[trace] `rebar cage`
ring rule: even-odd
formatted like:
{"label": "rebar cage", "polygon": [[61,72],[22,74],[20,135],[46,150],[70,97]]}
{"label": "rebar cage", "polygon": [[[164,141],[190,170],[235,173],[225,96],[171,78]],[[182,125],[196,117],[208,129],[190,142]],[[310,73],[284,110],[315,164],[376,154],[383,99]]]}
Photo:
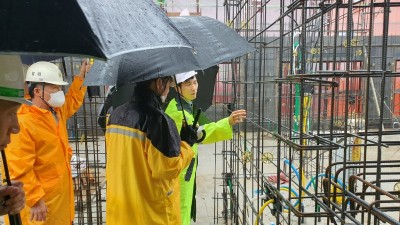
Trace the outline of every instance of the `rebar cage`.
{"label": "rebar cage", "polygon": [[[73,150],[73,155],[71,161],[71,168],[74,187],[75,203],[75,215],[74,224],[84,225],[85,224],[105,224],[105,195],[106,187],[105,170],[106,166],[105,148],[104,127],[106,119],[106,114],[104,113],[108,90],[108,87],[89,87],[81,108],[68,120],[67,125],[69,139],[70,145]],[[81,58],[65,58],[65,59],[54,61],[59,63],[60,68],[65,68],[64,72],[68,81],[71,82],[74,74],[78,74],[82,60]]]}
{"label": "rebar cage", "polygon": [[400,1],[311,1],[225,0],[225,22],[247,39],[257,48],[257,52],[223,67],[220,75],[222,83],[229,83],[235,87],[232,103],[236,107],[242,107],[248,110],[247,123],[238,127],[232,142],[226,142],[222,154],[223,174],[216,179],[214,223],[245,224],[376,224],[384,223],[399,224],[399,163],[397,150],[399,145],[398,92],[400,65],[399,45],[400,37],[400,25],[399,21]]}

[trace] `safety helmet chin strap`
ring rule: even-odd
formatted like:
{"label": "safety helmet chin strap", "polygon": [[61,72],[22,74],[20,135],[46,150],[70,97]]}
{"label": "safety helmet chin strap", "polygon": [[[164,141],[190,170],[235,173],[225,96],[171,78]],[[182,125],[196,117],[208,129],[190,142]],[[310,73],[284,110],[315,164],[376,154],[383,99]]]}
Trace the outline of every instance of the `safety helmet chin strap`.
{"label": "safety helmet chin strap", "polygon": [[49,111],[51,111],[51,112],[55,117],[57,114],[53,107],[48,104],[48,103],[44,98],[44,94],[45,90],[44,92],[45,83],[43,83],[42,90],[42,97],[40,97],[45,104],[49,107]]}
{"label": "safety helmet chin strap", "polygon": [[174,81],[175,82],[175,86],[177,91],[178,97],[178,101],[182,109],[183,116],[184,120],[185,126],[188,126],[188,123],[187,123],[185,114],[182,102],[181,95],[179,91],[178,84],[176,79],[176,75]]}
{"label": "safety helmet chin strap", "polygon": [[[182,102],[182,97],[179,91],[178,84],[176,80],[177,79],[174,79],[177,91],[178,96],[178,100],[180,105],[181,106],[184,119],[185,126],[188,126],[187,120],[186,119],[185,112]],[[194,128],[196,128],[196,125],[199,119],[201,113],[201,109],[199,108],[195,116],[192,126]]]}
{"label": "safety helmet chin strap", "polygon": [[[181,93],[179,91],[178,83],[175,78],[174,81],[175,81],[175,85],[178,95],[178,100],[180,105],[181,105],[183,117],[184,119],[185,126],[188,126],[188,124],[186,120],[185,111],[184,107],[183,109],[182,98]],[[196,125],[200,118],[201,111],[200,107],[197,111],[192,125],[193,129],[197,128],[196,127]],[[204,137],[203,139],[202,138],[200,142],[203,141]]]}

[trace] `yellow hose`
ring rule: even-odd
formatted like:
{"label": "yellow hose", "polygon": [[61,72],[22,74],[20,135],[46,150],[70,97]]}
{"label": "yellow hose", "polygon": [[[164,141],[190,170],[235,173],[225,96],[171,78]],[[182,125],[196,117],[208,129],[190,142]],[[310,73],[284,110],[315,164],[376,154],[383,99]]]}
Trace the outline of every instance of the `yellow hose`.
{"label": "yellow hose", "polygon": [[304,168],[301,173],[302,181],[302,186],[305,187],[306,185],[306,179],[304,171]]}
{"label": "yellow hose", "polygon": [[361,146],[359,146],[361,143],[362,142],[360,138],[358,137],[356,137],[354,141],[354,144],[358,146],[353,146],[352,151],[352,161],[356,162],[361,160]]}
{"label": "yellow hose", "polygon": [[269,200],[263,204],[259,211],[258,215],[255,221],[254,225],[258,225],[259,216],[260,217],[261,217],[264,210],[269,204],[274,203],[274,200],[272,199],[270,200]]}
{"label": "yellow hose", "polygon": [[[309,112],[311,105],[311,101],[310,96],[304,96],[303,101],[304,106],[303,107],[303,124],[302,131],[305,135],[308,131],[308,120]],[[302,145],[306,145],[308,140],[304,139]]]}

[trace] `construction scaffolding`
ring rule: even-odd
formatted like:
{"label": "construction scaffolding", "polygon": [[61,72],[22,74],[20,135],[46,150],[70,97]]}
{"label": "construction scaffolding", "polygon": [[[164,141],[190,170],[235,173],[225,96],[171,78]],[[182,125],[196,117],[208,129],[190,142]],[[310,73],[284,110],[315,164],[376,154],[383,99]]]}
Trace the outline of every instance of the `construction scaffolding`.
{"label": "construction scaffolding", "polygon": [[399,101],[398,88],[400,84],[400,44],[400,1],[321,1],[225,0],[225,22],[248,40],[258,51],[221,67],[219,84],[222,102],[230,109],[243,108],[249,112],[246,124],[237,126],[233,141],[225,143],[223,151],[215,157],[222,156],[223,173],[215,176],[214,223],[237,224],[400,224],[399,154],[390,154],[395,146],[399,146]]}

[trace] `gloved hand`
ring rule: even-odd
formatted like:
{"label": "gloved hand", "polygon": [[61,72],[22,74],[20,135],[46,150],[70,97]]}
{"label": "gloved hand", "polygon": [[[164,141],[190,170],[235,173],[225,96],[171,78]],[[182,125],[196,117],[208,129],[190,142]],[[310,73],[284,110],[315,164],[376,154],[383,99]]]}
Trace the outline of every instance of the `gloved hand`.
{"label": "gloved hand", "polygon": [[196,129],[191,126],[187,125],[188,124],[184,122],[181,129],[180,134],[181,140],[186,142],[191,146],[193,146],[194,143],[196,143],[198,136],[197,138],[197,133]]}

